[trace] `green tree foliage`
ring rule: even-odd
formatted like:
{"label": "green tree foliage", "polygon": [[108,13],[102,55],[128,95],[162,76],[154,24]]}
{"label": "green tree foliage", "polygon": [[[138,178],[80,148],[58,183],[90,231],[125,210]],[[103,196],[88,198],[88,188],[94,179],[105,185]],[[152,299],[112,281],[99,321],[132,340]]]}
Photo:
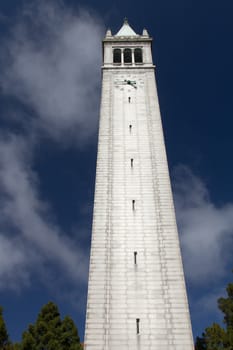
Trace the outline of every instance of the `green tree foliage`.
{"label": "green tree foliage", "polygon": [[0,349],[4,349],[4,350],[9,348],[10,344],[9,338],[6,327],[5,322],[3,318],[3,310],[0,306]]}
{"label": "green tree foliage", "polygon": [[226,325],[227,329],[233,329],[233,283],[229,283],[231,284],[228,284],[227,288],[226,288],[228,296],[227,298],[221,298],[218,300],[218,304],[219,308],[224,314],[224,322]]}
{"label": "green tree foliage", "polygon": [[227,298],[220,298],[218,301],[218,305],[219,309],[223,312],[224,316],[224,320],[225,328],[223,328],[219,325],[215,323],[211,326],[206,329],[201,338],[197,337],[196,342],[195,349],[198,350],[233,350],[233,283],[229,283],[226,289],[227,293]]}
{"label": "green tree foliage", "polygon": [[50,302],[42,307],[35,324],[29,325],[28,330],[24,332],[22,337],[22,341],[20,345],[19,350],[81,350],[80,339],[78,335],[78,332],[71,318],[67,316],[62,321],[61,319],[59,311],[57,307],[54,303]]}
{"label": "green tree foliage", "polygon": [[202,338],[198,337],[196,339],[195,350],[205,350],[207,349],[206,344],[206,343],[203,337]]}

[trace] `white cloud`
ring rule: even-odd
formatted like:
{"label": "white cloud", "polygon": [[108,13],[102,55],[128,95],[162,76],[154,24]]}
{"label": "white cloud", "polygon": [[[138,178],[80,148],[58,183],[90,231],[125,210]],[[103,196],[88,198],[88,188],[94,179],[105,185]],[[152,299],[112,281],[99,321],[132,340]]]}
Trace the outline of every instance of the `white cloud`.
{"label": "white cloud", "polygon": [[[7,238],[0,232],[0,290],[7,289],[12,289],[17,290],[21,288],[23,286],[27,286],[29,283],[29,279],[30,279],[27,267],[28,265],[28,261],[27,252],[25,248],[21,243],[21,241],[16,238],[11,239]],[[20,283],[20,288],[19,287],[19,281]]]}
{"label": "white cloud", "polygon": [[98,114],[100,80],[101,54],[101,40],[103,36],[103,26],[98,18],[85,11],[81,11],[77,14],[66,8],[60,2],[50,1],[35,1],[32,5],[27,4],[13,28],[11,37],[6,40],[2,46],[1,62],[3,75],[0,80],[4,93],[14,96],[29,107],[33,112],[32,123],[37,132],[45,132],[60,142],[69,141],[79,143],[90,140],[90,136],[96,131]]}
{"label": "white cloud", "polygon": [[[0,139],[0,204],[1,208],[0,233],[0,280],[5,282],[0,284],[0,289],[5,288],[18,288],[30,284],[30,277],[38,273],[42,279],[45,278],[45,273],[52,275],[51,270],[54,264],[63,276],[64,279],[68,279],[73,283],[82,283],[86,282],[87,274],[87,258],[76,242],[65,234],[59,228],[51,219],[49,214],[50,212],[48,205],[40,200],[37,187],[37,178],[31,169],[31,153],[32,149],[29,149],[27,141],[18,136],[10,136]],[[45,264],[48,269],[47,273],[44,266]]]}
{"label": "white cloud", "polygon": [[227,266],[231,257],[233,233],[233,203],[228,203],[218,208],[211,200],[207,188],[204,182],[192,173],[190,169],[184,166],[180,166],[175,169],[174,176],[175,203],[178,221],[181,238],[181,242],[183,254],[185,271],[187,276],[191,282],[197,285],[202,283],[208,285],[211,281],[215,281],[219,280],[229,272],[229,266]]}
{"label": "white cloud", "polygon": [[[87,278],[88,258],[84,251],[80,248],[77,241],[61,230],[53,219],[55,215],[49,205],[40,199],[39,188],[39,179],[32,169],[35,153],[35,146],[40,143],[44,135],[64,145],[79,145],[89,141],[96,130],[97,125],[100,83],[101,51],[101,41],[103,34],[103,26],[96,15],[91,15],[86,11],[71,11],[60,2],[52,1],[34,1],[32,5],[28,2],[13,26],[11,36],[3,42],[0,57],[2,72],[0,84],[5,95],[12,96],[27,107],[24,111],[18,108],[12,112],[7,110],[7,117],[19,126],[17,136],[11,130],[4,136],[0,136],[0,290],[7,289],[19,290],[30,285],[32,278],[37,278],[49,288],[60,285],[61,296],[68,293],[63,288],[65,280],[69,286],[84,286]],[[76,300],[81,298],[75,287],[72,293]],[[78,239],[79,233],[71,236]]]}

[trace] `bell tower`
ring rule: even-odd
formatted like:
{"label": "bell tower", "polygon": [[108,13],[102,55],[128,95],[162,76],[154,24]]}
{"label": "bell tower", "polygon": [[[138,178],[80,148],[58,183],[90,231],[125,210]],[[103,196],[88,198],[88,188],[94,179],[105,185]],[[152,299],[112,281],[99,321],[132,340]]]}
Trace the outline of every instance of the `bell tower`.
{"label": "bell tower", "polygon": [[85,338],[85,350],[193,350],[193,343],[189,311],[173,202],[161,121],[151,50],[152,39],[144,28],[142,35],[136,34],[126,20],[120,30],[114,36],[109,29],[103,41],[102,91],[101,104],[93,222],[87,304]]}

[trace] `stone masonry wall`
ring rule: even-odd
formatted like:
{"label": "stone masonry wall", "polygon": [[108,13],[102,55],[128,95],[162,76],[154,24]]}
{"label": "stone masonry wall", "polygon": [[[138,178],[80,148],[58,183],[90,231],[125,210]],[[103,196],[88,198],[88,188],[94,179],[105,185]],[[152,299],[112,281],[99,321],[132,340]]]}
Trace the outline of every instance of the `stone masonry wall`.
{"label": "stone masonry wall", "polygon": [[[153,68],[147,69],[140,68],[130,69],[103,69],[102,98],[101,105],[99,135],[96,182],[88,294],[85,341],[85,350],[193,350],[193,342],[185,284],[168,169],[156,87]],[[124,83],[124,79],[136,81],[136,87]]]}

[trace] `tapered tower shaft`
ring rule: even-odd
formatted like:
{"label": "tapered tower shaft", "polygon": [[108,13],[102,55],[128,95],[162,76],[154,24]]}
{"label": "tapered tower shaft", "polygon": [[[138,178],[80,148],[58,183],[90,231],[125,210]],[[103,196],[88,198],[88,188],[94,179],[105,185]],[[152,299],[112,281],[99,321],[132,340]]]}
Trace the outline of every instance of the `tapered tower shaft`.
{"label": "tapered tower shaft", "polygon": [[103,65],[102,88],[97,165],[89,279],[85,339],[85,350],[193,350],[193,341],[177,229],[166,155],[151,52],[151,39],[145,29],[142,35],[137,35],[126,22],[114,37],[109,30],[103,42],[104,61]]}

